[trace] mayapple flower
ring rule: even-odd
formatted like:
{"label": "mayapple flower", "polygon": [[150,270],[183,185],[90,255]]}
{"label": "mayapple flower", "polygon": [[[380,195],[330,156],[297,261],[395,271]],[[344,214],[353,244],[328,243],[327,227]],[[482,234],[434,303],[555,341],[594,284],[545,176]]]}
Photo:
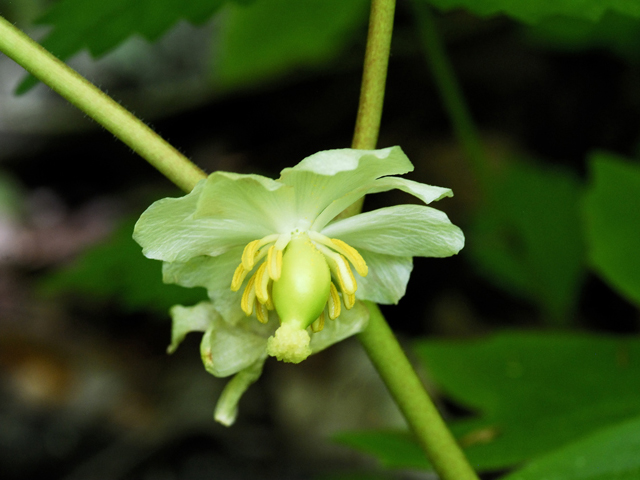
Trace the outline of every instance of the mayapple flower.
{"label": "mayapple flower", "polygon": [[427,185],[395,176],[413,171],[413,165],[398,146],[379,150],[340,149],[319,152],[306,158],[294,167],[284,169],[277,180],[255,175],[216,172],[197,184],[192,192],[181,198],[168,198],[157,201],[144,212],[135,227],[134,238],[143,248],[144,256],[163,261],[163,281],[189,287],[200,286],[206,287],[211,300],[192,307],[177,306],[172,308],[173,326],[170,352],[174,351],[189,331],[203,331],[201,353],[206,369],[215,376],[223,377],[236,374],[226,387],[216,407],[216,419],[228,425],[234,421],[239,397],[260,375],[265,360],[269,355],[286,362],[298,363],[312,354],[365,329],[369,313],[362,300],[395,305],[404,294],[411,271],[413,256],[444,257],[456,254],[464,246],[464,236],[444,213],[424,205],[397,205],[340,219],[341,212],[367,194],[399,189],[416,197],[427,204],[453,194],[449,189]]}

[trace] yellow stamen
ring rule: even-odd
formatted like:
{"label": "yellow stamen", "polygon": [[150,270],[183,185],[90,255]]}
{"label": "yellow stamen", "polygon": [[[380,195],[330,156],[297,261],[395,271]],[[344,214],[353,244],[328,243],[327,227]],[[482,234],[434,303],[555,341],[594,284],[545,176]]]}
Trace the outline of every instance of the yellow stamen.
{"label": "yellow stamen", "polygon": [[243,266],[246,270],[251,271],[257,262],[266,252],[262,251],[258,252],[258,249],[270,243],[274,242],[279,239],[279,234],[273,234],[248,243],[243,250],[242,261]]}
{"label": "yellow stamen", "polygon": [[268,286],[270,279],[269,275],[266,274],[267,270],[267,262],[263,262],[260,266],[255,274],[255,284],[256,296],[258,300],[261,304],[266,304],[269,298],[269,293]]}
{"label": "yellow stamen", "polygon": [[283,254],[282,250],[276,249],[275,245],[273,245],[269,248],[268,253],[267,262],[268,266],[269,276],[272,280],[277,281],[280,277],[282,269],[282,260]]}
{"label": "yellow stamen", "polygon": [[325,320],[325,312],[323,309],[323,311],[320,315],[311,325],[311,330],[315,333],[319,332],[323,329]]}
{"label": "yellow stamen", "polygon": [[256,316],[258,320],[262,323],[267,323],[269,319],[269,315],[267,305],[263,304],[256,300],[255,304]]}
{"label": "yellow stamen", "polygon": [[245,278],[249,271],[245,269],[242,262],[235,270],[231,284],[231,290],[235,292],[239,290]]}
{"label": "yellow stamen", "polygon": [[247,285],[243,293],[241,301],[241,308],[247,316],[251,315],[253,311],[253,307],[255,300],[256,296],[255,281],[256,275],[253,275],[249,280]]}
{"label": "yellow stamen", "polygon": [[356,299],[355,294],[346,294],[343,290],[343,300],[345,307],[349,310],[354,306],[355,302]]}
{"label": "yellow stamen", "polygon": [[339,297],[337,289],[333,282],[331,282],[330,289],[330,295],[327,304],[327,308],[329,319],[333,320],[339,316],[341,311],[340,297]]}
{"label": "yellow stamen", "polygon": [[338,239],[330,239],[333,245],[331,245],[334,249],[346,257],[351,263],[355,268],[359,275],[363,277],[367,276],[368,272],[368,268],[363,258],[357,250],[349,245],[343,241]]}
{"label": "yellow stamen", "polygon": [[357,284],[348,262],[346,260],[342,255],[336,254],[335,258],[333,258],[335,265],[335,273],[342,291],[348,294],[354,294],[357,289]]}
{"label": "yellow stamen", "polygon": [[248,271],[252,270],[254,265],[256,253],[260,245],[261,240],[254,240],[246,245],[243,251],[242,258],[242,265],[244,269]]}

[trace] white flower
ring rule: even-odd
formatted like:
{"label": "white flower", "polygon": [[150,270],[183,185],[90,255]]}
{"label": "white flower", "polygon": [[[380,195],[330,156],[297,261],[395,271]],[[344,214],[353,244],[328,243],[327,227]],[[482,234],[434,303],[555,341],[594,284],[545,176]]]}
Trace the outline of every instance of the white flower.
{"label": "white flower", "polygon": [[[384,208],[346,218],[336,218],[342,211],[367,194],[399,189],[411,194],[427,204],[453,194],[449,189],[427,185],[394,176],[410,172],[414,167],[398,146],[379,150],[358,150],[346,149],[317,152],[292,168],[284,169],[277,181],[262,176],[217,172],[200,182],[186,197],[159,199],[143,213],[135,228],[134,237],[147,257],[162,260],[164,281],[189,287],[205,286],[212,301],[190,307],[173,307],[172,312],[174,326],[170,351],[174,350],[188,331],[203,331],[202,356],[207,370],[219,377],[237,374],[227,387],[218,403],[216,418],[226,424],[232,424],[240,395],[257,378],[268,355],[296,364],[309,355],[360,331],[367,325],[368,311],[358,299],[387,304],[397,302],[404,294],[411,270],[413,256],[444,257],[456,254],[464,245],[464,235],[442,212],[423,205],[402,205]],[[257,321],[247,317],[254,314]]]}

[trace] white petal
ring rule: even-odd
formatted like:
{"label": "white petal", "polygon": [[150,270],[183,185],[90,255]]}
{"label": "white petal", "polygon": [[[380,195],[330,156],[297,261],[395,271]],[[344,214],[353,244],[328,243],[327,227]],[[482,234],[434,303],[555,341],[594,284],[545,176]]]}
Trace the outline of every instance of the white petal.
{"label": "white petal", "polygon": [[457,253],[464,247],[464,235],[458,227],[452,224],[443,212],[429,207],[417,205],[399,205],[361,214],[334,222],[323,229],[322,233],[331,238],[339,238],[355,248],[392,255],[404,256],[447,257]]}
{"label": "white petal", "polygon": [[344,210],[356,201],[367,194],[379,193],[395,189],[402,190],[415,196],[427,204],[433,201],[439,200],[446,196],[453,196],[452,190],[446,188],[433,186],[413,181],[398,177],[385,177],[374,180],[373,182],[363,185],[335,200],[319,215],[313,225],[313,229],[320,230],[328,223]]}
{"label": "white petal", "polygon": [[362,249],[360,252],[368,266],[368,276],[362,277],[354,272],[358,287],[356,293],[356,298],[363,300],[367,300],[381,304],[397,304],[400,299],[404,296],[413,266],[412,257],[403,257],[388,255],[367,251]]}
{"label": "white petal", "polygon": [[189,332],[203,332],[212,327],[215,322],[219,320],[219,314],[209,302],[202,302],[193,307],[185,307],[178,305],[171,308],[170,313],[172,321],[171,345],[167,348],[168,353],[173,353]]}
{"label": "white petal", "polygon": [[304,159],[295,167],[284,169],[281,173],[280,182],[293,186],[295,190],[296,210],[299,218],[307,221],[310,226],[322,211],[336,199],[382,176],[403,174],[413,170],[413,166],[400,147],[391,147],[386,149],[370,150],[342,149],[322,151]]}
{"label": "white petal", "polygon": [[237,373],[226,385],[217,402],[214,414],[214,419],[225,426],[231,426],[235,421],[238,411],[238,404],[241,397],[251,384],[258,380],[262,372],[263,366],[267,356],[265,352],[264,357],[258,360],[253,364]]}
{"label": "white petal", "polygon": [[241,220],[205,218],[195,219],[194,215],[199,198],[205,185],[205,181],[201,181],[189,195],[178,198],[166,198],[153,203],[141,216],[134,228],[133,238],[143,247],[143,254],[149,258],[168,261],[186,261],[195,256],[202,255],[218,255],[237,245],[243,245],[255,239],[271,233],[250,219]]}
{"label": "white petal", "polygon": [[223,219],[232,222],[243,222],[251,225],[258,231],[263,233],[256,238],[272,233],[289,231],[295,227],[294,204],[294,193],[292,188],[282,183],[260,175],[245,175],[226,172],[216,172],[208,177],[198,202],[195,218]]}
{"label": "white petal", "polygon": [[317,353],[322,350],[340,341],[364,330],[368,324],[369,316],[368,308],[361,302],[357,301],[351,310],[343,308],[339,317],[334,320],[326,320],[324,324],[324,328],[319,332],[311,334],[311,339],[310,346],[313,353]]}
{"label": "white petal", "polygon": [[410,194],[420,199],[426,204],[439,200],[445,197],[453,197],[453,192],[448,188],[434,186],[398,177],[385,177],[374,181],[367,193],[376,193],[385,192],[394,189],[398,189]]}

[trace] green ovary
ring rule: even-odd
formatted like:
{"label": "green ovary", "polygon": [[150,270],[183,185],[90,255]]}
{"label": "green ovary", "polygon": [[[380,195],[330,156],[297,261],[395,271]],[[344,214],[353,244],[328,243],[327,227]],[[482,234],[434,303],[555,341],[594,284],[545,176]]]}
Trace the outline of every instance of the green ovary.
{"label": "green ovary", "polygon": [[331,276],[330,270],[324,257],[313,244],[306,234],[298,234],[292,238],[284,253],[280,278],[273,283],[272,292],[273,303],[281,321],[281,326],[268,341],[267,351],[270,355],[287,362],[298,363],[312,354],[309,346],[310,338],[306,328],[322,314],[330,294]]}

